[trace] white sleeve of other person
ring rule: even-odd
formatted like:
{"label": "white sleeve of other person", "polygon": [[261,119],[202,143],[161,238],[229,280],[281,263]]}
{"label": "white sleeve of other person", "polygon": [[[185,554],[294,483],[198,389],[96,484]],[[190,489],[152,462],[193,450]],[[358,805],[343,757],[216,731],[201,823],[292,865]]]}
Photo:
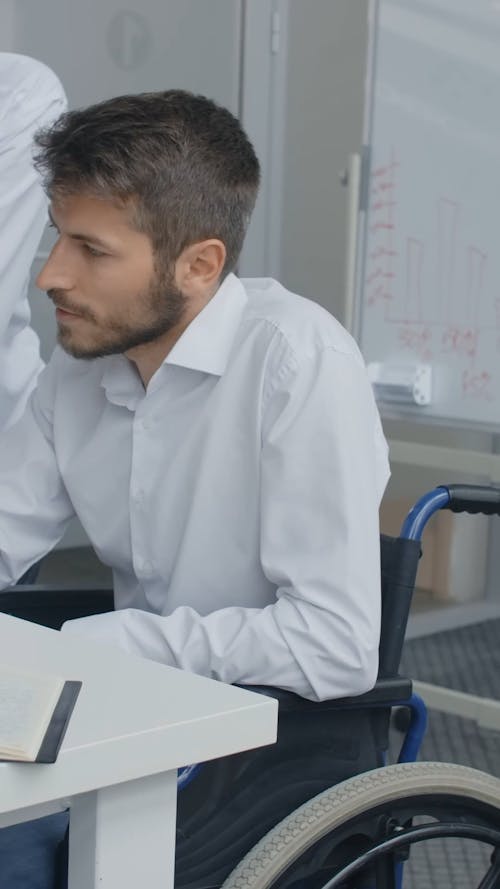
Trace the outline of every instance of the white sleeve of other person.
{"label": "white sleeve of other person", "polygon": [[32,165],[33,136],[38,129],[49,124],[66,109],[66,98],[58,78],[47,66],[26,56],[0,52],[0,431],[15,422],[22,413],[43,364],[40,357],[38,336],[30,326],[30,310],[27,296],[30,270],[47,218],[47,201],[38,175]]}

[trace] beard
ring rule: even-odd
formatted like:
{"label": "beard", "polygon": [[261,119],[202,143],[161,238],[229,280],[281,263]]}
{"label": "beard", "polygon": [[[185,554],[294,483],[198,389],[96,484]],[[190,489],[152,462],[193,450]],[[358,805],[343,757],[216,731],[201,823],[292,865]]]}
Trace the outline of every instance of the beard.
{"label": "beard", "polygon": [[85,337],[79,336],[72,323],[58,322],[58,342],[65,351],[75,358],[88,360],[123,353],[138,346],[153,342],[179,324],[185,312],[187,300],[183,293],[175,285],[171,276],[157,274],[149,289],[136,297],[133,306],[133,311],[128,313],[128,317],[111,319],[106,323],[99,319],[91,310],[73,306],[62,292],[55,290],[48,291],[48,297],[60,308],[73,312],[86,322],[85,329],[89,331]]}

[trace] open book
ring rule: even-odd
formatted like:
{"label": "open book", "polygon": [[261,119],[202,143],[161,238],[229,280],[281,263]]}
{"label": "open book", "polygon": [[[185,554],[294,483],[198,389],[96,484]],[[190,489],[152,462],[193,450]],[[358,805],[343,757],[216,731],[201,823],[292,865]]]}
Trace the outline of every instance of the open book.
{"label": "open book", "polygon": [[9,666],[0,663],[0,760],[50,763],[55,761],[82,683],[78,681],[68,681],[56,676],[19,671]]}

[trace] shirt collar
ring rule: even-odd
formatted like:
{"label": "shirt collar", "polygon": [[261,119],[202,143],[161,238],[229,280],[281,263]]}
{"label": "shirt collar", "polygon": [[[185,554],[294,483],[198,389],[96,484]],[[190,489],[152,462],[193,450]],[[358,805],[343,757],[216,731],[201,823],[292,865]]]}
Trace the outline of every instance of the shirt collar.
{"label": "shirt collar", "polygon": [[136,369],[126,357],[120,354],[98,359],[104,366],[101,379],[101,385],[104,389],[108,400],[115,404],[125,406],[131,411],[135,410],[139,402],[144,396],[144,388]]}
{"label": "shirt collar", "polygon": [[192,321],[177,341],[165,359],[164,364],[171,364],[219,376],[224,373],[247,300],[247,296],[243,285],[234,274],[229,274],[214,295],[203,309]]}
{"label": "shirt collar", "polygon": [[[188,326],[164,360],[163,364],[169,364],[220,376],[224,373],[247,300],[247,296],[242,283],[234,274],[229,274],[214,295],[203,309]],[[104,367],[101,382],[109,400],[133,410],[144,395],[144,391],[138,375],[128,359],[123,355],[115,355],[98,360],[104,362]]]}

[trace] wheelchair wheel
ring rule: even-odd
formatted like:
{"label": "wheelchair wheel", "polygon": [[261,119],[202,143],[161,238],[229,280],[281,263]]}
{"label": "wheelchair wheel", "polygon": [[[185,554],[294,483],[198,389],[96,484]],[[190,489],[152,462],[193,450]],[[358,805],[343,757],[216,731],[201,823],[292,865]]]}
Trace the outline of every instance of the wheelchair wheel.
{"label": "wheelchair wheel", "polygon": [[291,814],[266,835],[245,857],[223,884],[223,889],[284,889],[289,886],[337,889],[341,887],[373,887],[391,889],[398,884],[396,875],[399,864],[407,858],[412,844],[436,838],[461,837],[485,843],[488,851],[486,871],[476,889],[500,889],[500,780],[474,769],[446,763],[423,762],[393,765],[356,776],[318,795]]}

